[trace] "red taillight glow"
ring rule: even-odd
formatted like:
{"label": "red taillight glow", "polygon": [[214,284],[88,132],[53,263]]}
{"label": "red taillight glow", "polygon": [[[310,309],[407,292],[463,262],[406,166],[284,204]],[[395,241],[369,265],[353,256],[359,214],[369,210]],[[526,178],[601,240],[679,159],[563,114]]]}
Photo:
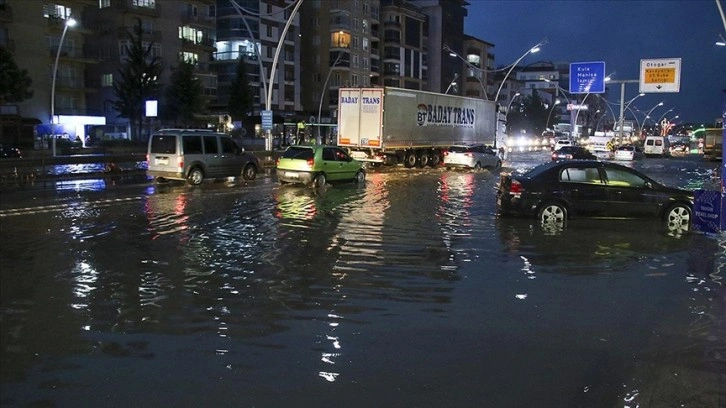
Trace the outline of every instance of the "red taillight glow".
{"label": "red taillight glow", "polygon": [[184,161],[182,157],[180,157],[182,156],[178,157],[178,162],[177,164],[179,168],[183,168],[184,166]]}
{"label": "red taillight glow", "polygon": [[310,158],[306,161],[308,165],[309,166],[311,166],[311,168],[314,164],[314,158]]}
{"label": "red taillight glow", "polygon": [[276,166],[279,166],[280,162],[280,158],[279,156],[276,160]]}
{"label": "red taillight glow", "polygon": [[468,152],[464,154],[466,155],[465,156],[469,157],[473,157],[473,153],[469,152]]}
{"label": "red taillight glow", "polygon": [[510,186],[509,193],[517,195],[521,194],[523,190],[522,185],[519,181],[515,180],[512,180]]}

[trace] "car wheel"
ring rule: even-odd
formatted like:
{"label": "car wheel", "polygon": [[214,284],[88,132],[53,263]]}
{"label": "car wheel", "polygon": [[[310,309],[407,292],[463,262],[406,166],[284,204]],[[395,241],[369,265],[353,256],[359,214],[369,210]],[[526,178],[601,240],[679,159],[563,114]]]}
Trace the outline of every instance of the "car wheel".
{"label": "car wheel", "polygon": [[538,213],[538,219],[543,227],[550,228],[550,227],[561,228],[565,227],[567,216],[567,209],[559,203],[551,202],[552,203],[547,203],[541,207]]}
{"label": "car wheel", "polygon": [[326,183],[326,177],[324,173],[319,173],[315,178],[313,182],[313,186],[316,187],[323,187]]}
{"label": "car wheel", "polygon": [[204,178],[204,173],[201,168],[197,167],[194,167],[190,172],[187,179],[189,184],[196,186],[201,184]]}
{"label": "car wheel", "polygon": [[356,184],[360,184],[364,183],[366,175],[365,176],[365,172],[361,171],[358,171],[355,176],[355,182]]}
{"label": "car wheel", "polygon": [[666,225],[669,232],[680,233],[689,232],[691,221],[691,210],[686,204],[675,204],[666,212]]}
{"label": "car wheel", "polygon": [[411,168],[415,167],[417,159],[414,151],[409,151],[405,153],[404,164],[405,168]]}
{"label": "car wheel", "polygon": [[482,167],[480,162],[477,162],[474,167],[475,170],[480,170]]}
{"label": "car wheel", "polygon": [[246,180],[253,180],[256,178],[258,171],[257,167],[253,164],[247,164],[242,173],[243,178]]}

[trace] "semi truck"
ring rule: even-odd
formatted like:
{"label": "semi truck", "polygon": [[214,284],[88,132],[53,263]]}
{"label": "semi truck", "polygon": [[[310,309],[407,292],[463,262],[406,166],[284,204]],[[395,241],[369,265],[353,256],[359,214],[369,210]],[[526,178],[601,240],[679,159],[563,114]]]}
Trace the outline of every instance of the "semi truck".
{"label": "semi truck", "polygon": [[391,87],[373,88],[340,88],[339,93],[337,145],[348,149],[352,157],[369,163],[392,165],[402,164],[407,168],[428,166],[435,167],[442,162],[444,153],[449,146],[465,144],[494,144],[496,130],[495,103],[491,101],[437,93]]}

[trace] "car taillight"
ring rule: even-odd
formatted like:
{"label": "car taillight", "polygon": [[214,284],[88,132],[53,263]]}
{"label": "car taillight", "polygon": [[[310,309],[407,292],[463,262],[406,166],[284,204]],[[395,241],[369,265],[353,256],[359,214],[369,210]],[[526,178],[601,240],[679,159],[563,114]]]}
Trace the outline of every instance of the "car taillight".
{"label": "car taillight", "polygon": [[443,151],[444,156],[448,156],[450,152],[448,150],[444,150],[446,151]]}
{"label": "car taillight", "polygon": [[518,195],[522,193],[523,190],[522,185],[519,181],[515,180],[512,180],[510,184],[509,193],[514,195]]}
{"label": "car taillight", "polygon": [[468,152],[464,154],[466,155],[465,156],[469,157],[473,157],[473,153],[469,152]]}
{"label": "car taillight", "polygon": [[573,159],[573,155],[572,154],[568,154],[564,157],[567,159]]}
{"label": "car taillight", "polygon": [[183,168],[184,166],[184,161],[182,157],[178,157],[177,161],[179,162],[177,164],[178,168]]}
{"label": "car taillight", "polygon": [[314,164],[314,158],[308,158],[306,162],[308,166],[312,167]]}
{"label": "car taillight", "polygon": [[276,166],[279,166],[281,158],[279,156],[276,160]]}

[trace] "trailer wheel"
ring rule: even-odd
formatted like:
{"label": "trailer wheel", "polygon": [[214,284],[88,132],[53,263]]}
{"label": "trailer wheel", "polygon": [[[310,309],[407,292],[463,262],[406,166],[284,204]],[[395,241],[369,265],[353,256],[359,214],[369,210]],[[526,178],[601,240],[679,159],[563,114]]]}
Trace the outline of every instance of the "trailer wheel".
{"label": "trailer wheel", "polygon": [[405,154],[404,161],[404,166],[407,168],[411,168],[415,167],[417,159],[415,153],[412,149],[411,151],[407,151]]}
{"label": "trailer wheel", "polygon": [[432,151],[430,159],[430,166],[434,168],[435,168],[440,165],[441,161],[440,151]]}
{"label": "trailer wheel", "polygon": [[419,152],[419,167],[422,168],[426,167],[430,162],[429,155],[428,151],[423,150]]}

